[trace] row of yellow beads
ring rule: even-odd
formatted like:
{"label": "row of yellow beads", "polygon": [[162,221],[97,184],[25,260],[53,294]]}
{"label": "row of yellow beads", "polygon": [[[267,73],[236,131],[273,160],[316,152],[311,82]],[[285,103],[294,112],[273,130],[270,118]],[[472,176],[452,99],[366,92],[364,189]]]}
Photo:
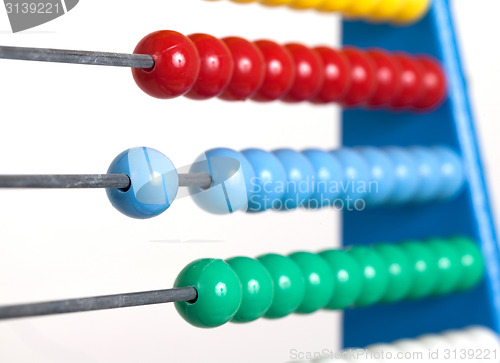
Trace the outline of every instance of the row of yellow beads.
{"label": "row of yellow beads", "polygon": [[257,1],[268,6],[278,6],[285,5],[297,9],[307,9],[314,8],[317,10],[327,12],[339,12],[343,15],[350,18],[365,18],[377,22],[408,23],[412,23],[417,21],[425,15],[428,10],[432,0],[230,0],[239,3],[248,3]]}

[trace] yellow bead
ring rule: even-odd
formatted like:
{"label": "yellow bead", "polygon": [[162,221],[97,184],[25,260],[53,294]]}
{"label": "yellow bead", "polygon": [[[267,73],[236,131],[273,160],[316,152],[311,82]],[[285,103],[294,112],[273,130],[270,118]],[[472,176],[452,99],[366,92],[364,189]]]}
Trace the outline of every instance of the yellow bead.
{"label": "yellow bead", "polygon": [[343,10],[350,6],[353,1],[354,0],[325,0],[323,3],[318,6],[317,10],[321,11],[330,12],[342,11]]}
{"label": "yellow bead", "polygon": [[257,1],[255,0],[231,0],[232,2],[243,3],[247,3]]}
{"label": "yellow bead", "polygon": [[263,5],[272,6],[279,6],[288,4],[292,2],[292,0],[259,0]]}
{"label": "yellow bead", "polygon": [[293,0],[289,5],[290,7],[298,9],[302,9],[315,8],[322,4],[325,0]]}
{"label": "yellow bead", "polygon": [[351,3],[351,5],[343,11],[344,15],[351,17],[365,17],[369,16],[381,0],[356,0]]}
{"label": "yellow bead", "polygon": [[403,7],[408,0],[381,0],[378,4],[373,10],[369,17],[374,20],[384,20],[394,18],[398,12],[400,12]]}
{"label": "yellow bead", "polygon": [[424,16],[427,12],[431,4],[431,0],[407,0],[402,9],[398,12],[394,18],[394,22],[399,23],[412,23],[417,21]]}

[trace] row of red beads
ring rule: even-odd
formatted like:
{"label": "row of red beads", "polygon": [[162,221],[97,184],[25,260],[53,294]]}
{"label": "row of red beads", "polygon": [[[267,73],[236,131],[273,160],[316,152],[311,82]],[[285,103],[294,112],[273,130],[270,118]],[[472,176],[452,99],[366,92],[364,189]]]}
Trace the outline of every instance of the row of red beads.
{"label": "row of red beads", "polygon": [[217,38],[204,34],[194,34],[187,37],[174,31],[158,31],[148,35],[139,42],[134,53],[153,55],[156,65],[151,69],[133,68],[133,75],[136,82],[143,91],[154,97],[165,99],[183,95],[193,99],[205,99],[217,97],[227,100],[241,100],[270,101],[279,99],[288,102],[310,101],[316,103],[338,102],[348,106],[430,109],[437,107],[446,96],[446,82],[443,70],[437,61],[427,56],[414,57],[404,53],[388,53],[382,50],[362,50],[350,47],[338,51],[328,47],[309,48],[301,44],[291,43],[282,46],[272,41],[264,40],[253,42],[237,37]]}

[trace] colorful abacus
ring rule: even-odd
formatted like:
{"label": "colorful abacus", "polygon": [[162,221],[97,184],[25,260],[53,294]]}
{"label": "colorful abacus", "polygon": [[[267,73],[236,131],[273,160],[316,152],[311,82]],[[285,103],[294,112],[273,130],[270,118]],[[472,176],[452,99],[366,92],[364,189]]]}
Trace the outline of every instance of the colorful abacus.
{"label": "colorful abacus", "polygon": [[[343,147],[335,151],[278,149],[270,152],[259,149],[234,150],[220,147],[203,153],[191,167],[189,174],[179,174],[170,159],[154,149],[144,147],[125,150],[113,161],[106,175],[0,175],[0,188],[105,188],[113,207],[131,218],[151,218],[164,212],[172,203],[180,186],[188,187],[195,202],[209,213],[224,214],[242,210],[253,212],[327,207],[342,202],[345,250],[326,250],[319,253],[296,252],[286,256],[270,253],[257,258],[235,257],[227,260],[204,258],[192,262],[180,272],[172,289],[0,307],[0,319],[56,314],[172,302],[182,317],[192,325],[205,328],[217,327],[230,321],[242,323],[264,318],[275,319],[294,314],[308,314],[323,309],[345,309],[344,342],[347,346],[367,346],[374,353],[382,348],[370,344],[479,324],[484,326],[464,333],[446,332],[443,339],[428,335],[415,342],[402,339],[385,348],[403,353],[417,347],[470,346],[463,340],[486,340],[499,349],[499,339],[484,327],[500,330],[500,257],[490,212],[447,0],[405,0],[260,0],[264,4],[337,11],[352,19],[344,21],[344,47],[341,51],[326,47],[309,48],[296,42],[281,45],[269,40],[248,41],[239,37],[216,38],[206,34],[185,35],[167,30],[151,33],[140,41],[133,54],[94,53],[44,49],[0,47],[0,58],[131,67],[137,85],[152,97],[167,99],[183,96],[196,100],[212,99],[297,102],[308,101],[314,104],[343,104]],[[408,27],[395,28],[373,22],[410,23],[423,17],[421,21]],[[386,242],[372,246],[372,241],[404,241],[398,244]],[[429,236],[468,236],[435,238]]]}
{"label": "colorful abacus", "polygon": [[[408,24],[416,22],[425,15],[428,10],[432,0],[257,0],[261,4],[269,6],[279,6],[286,5],[292,8],[300,10],[307,9],[314,9],[325,12],[339,12],[343,15],[349,18],[361,18],[368,21],[375,22],[389,22],[397,24]],[[248,3],[255,2],[256,0],[231,0],[237,3]]]}

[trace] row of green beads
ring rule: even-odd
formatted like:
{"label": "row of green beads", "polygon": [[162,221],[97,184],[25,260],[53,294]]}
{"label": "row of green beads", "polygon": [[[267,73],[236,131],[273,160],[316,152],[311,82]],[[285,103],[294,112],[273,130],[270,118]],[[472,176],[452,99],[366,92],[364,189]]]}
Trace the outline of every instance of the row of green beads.
{"label": "row of green beads", "polygon": [[191,324],[200,327],[216,327],[229,321],[238,322],[249,322],[261,317],[280,318],[293,313],[311,313],[321,308],[342,309],[352,305],[365,306],[380,302],[395,302],[406,298],[415,299],[433,295],[441,295],[456,291],[469,289],[477,284],[483,274],[483,264],[480,252],[474,243],[465,238],[454,238],[449,240],[435,239],[424,242],[410,241],[399,244],[380,244],[373,247],[353,247],[347,250],[328,250],[316,254],[305,252],[296,252],[287,257],[276,254],[267,254],[254,259],[246,257],[235,257],[225,261],[217,259],[202,259],[192,262],[180,272],[174,287],[193,286],[198,290],[198,299],[194,302],[179,302],[175,304],[180,315]]}

